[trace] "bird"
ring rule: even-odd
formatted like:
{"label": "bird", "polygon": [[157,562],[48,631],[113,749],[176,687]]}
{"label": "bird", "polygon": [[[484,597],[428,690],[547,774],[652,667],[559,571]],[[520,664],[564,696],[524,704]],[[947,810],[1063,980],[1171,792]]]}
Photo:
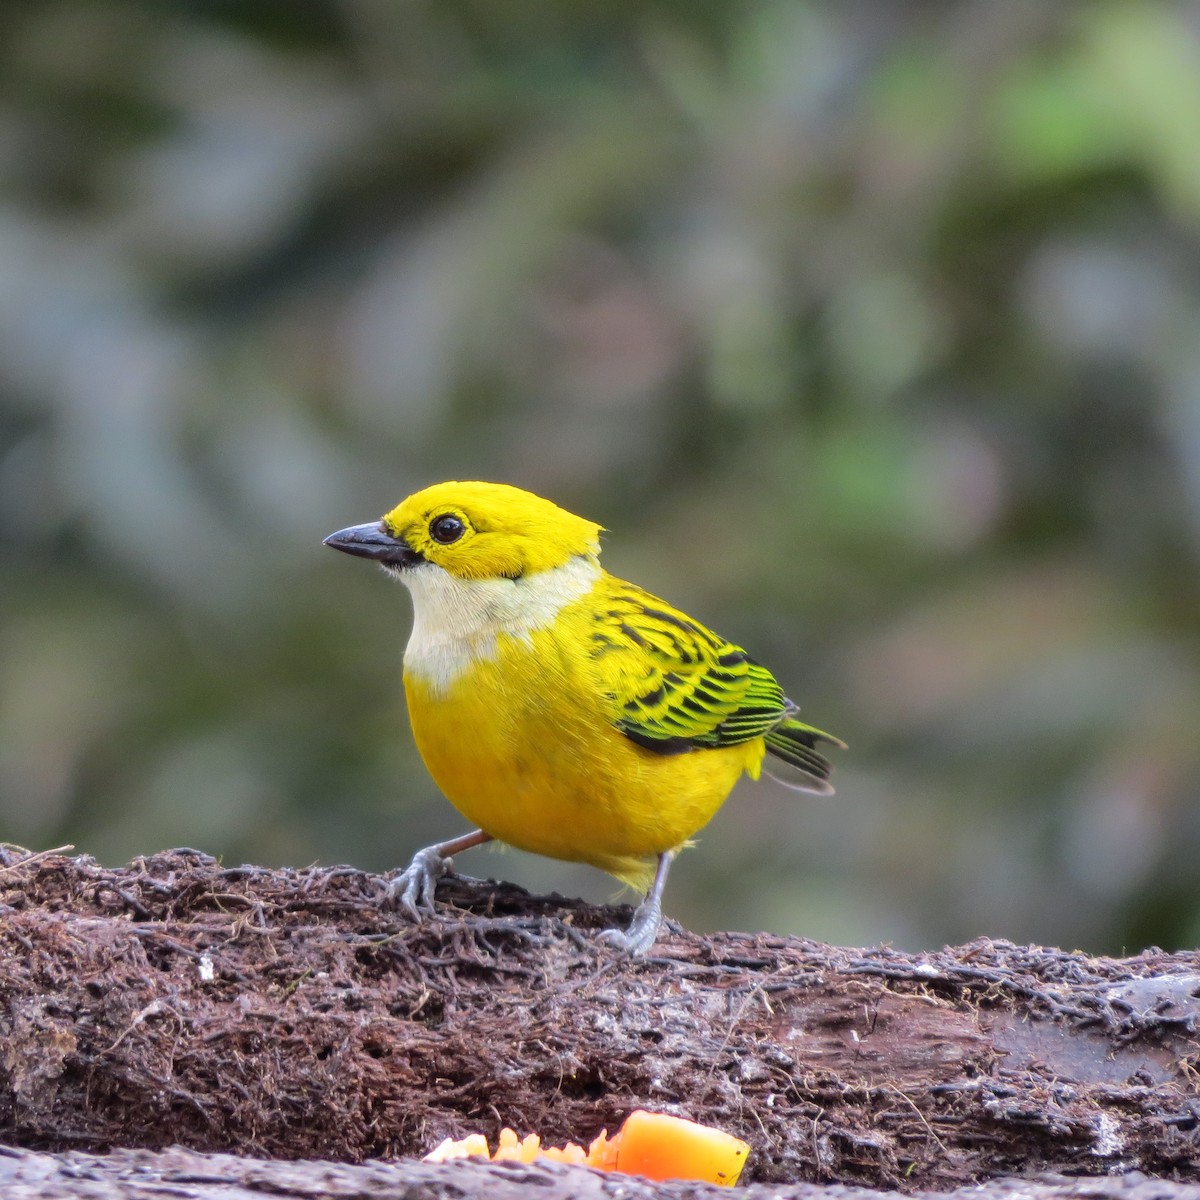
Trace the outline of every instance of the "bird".
{"label": "bird", "polygon": [[772,673],[741,648],[642,588],[609,574],[599,563],[601,526],[521,488],[500,482],[442,482],[417,491],[376,521],[341,529],[325,538],[324,545],[375,562],[408,587],[414,616],[403,660],[403,682],[415,744],[438,787],[475,830],[424,849],[390,882],[388,895],[418,921],[435,912],[435,887],[458,853],[493,840],[555,859],[592,864],[644,893],[628,927],[604,930],[600,940],[632,957],[646,954],[661,930],[663,890],[673,859],[713,817],[743,774],[757,780],[763,771],[799,790],[831,795],[829,760],[817,748],[824,744],[845,748],[843,741],[804,722]]}

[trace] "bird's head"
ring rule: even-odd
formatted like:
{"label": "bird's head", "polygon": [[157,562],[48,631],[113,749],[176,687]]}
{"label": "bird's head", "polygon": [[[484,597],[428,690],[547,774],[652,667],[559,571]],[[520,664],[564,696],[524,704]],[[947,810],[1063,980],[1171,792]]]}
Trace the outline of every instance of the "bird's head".
{"label": "bird's head", "polygon": [[324,543],[342,551],[374,560],[402,577],[430,563],[459,580],[514,579],[564,565],[576,557],[595,558],[599,551],[600,526],[568,512],[549,501],[510,485],[479,482],[448,482],[430,486],[408,497],[379,521],[344,529],[327,537]]}

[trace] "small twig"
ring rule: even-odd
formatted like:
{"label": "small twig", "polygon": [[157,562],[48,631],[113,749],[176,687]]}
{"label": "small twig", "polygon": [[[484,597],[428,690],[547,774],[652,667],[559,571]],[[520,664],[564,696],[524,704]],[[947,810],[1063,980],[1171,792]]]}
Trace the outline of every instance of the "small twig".
{"label": "small twig", "polygon": [[[65,844],[60,846],[34,853],[28,853],[26,856],[0,866],[0,873],[10,871],[36,863],[49,857],[66,853],[75,849],[74,844]],[[22,849],[10,843],[5,843],[4,848],[6,852],[10,849]]]}

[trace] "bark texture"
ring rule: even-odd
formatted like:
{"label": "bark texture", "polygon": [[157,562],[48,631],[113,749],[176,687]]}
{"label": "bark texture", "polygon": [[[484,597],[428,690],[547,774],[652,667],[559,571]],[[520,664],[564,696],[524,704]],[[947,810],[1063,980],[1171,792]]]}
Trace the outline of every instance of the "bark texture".
{"label": "bark texture", "polygon": [[[379,879],[348,869],[292,871],[224,867],[194,851],[167,852],[112,871],[88,859],[8,850],[0,862],[0,1141],[38,1151],[182,1147],[283,1159],[362,1160],[423,1154],[443,1138],[511,1126],[550,1142],[585,1141],[638,1106],[674,1112],[721,1126],[752,1143],[745,1180],[777,1184],[818,1181],[940,1191],[1007,1174],[1144,1172],[1173,1182],[1200,1180],[1200,955],[1152,952],[1120,961],[987,940],[918,957],[886,949],[851,950],[765,935],[698,936],[668,930],[652,957],[631,963],[595,943],[592,933],[629,913],[453,878],[439,887],[440,917],[419,926],[379,906]],[[435,1195],[448,1193],[349,1191],[345,1195]]]}
{"label": "bark texture", "polygon": [[[0,1148],[0,1193],[8,1200],[253,1200],[284,1196],[296,1200],[461,1200],[480,1196],[490,1200],[671,1200],[722,1200],[732,1195],[744,1200],[884,1200],[885,1193],[862,1187],[808,1183],[785,1185],[754,1184],[735,1192],[709,1185],[683,1182],[661,1183],[573,1167],[462,1162],[435,1165],[408,1160],[391,1163],[347,1164],[316,1161],[278,1161],[202,1153],[176,1148],[162,1152],[123,1150],[100,1156],[76,1152],[58,1155]],[[1200,1200],[1200,1185],[1174,1183],[1135,1174],[1094,1177],[1047,1176],[1037,1180],[1006,1178],[945,1192],[912,1193],[912,1200],[1163,1200]]]}

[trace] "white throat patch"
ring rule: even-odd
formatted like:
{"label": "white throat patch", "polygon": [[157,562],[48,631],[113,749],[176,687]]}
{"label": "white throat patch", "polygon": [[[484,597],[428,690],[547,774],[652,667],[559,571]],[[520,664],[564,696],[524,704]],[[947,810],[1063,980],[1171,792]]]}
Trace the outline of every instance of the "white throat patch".
{"label": "white throat patch", "polygon": [[413,598],[414,624],[405,653],[405,671],[442,693],[473,663],[495,658],[499,634],[527,639],[532,632],[550,625],[562,609],[591,590],[601,573],[599,565],[593,558],[575,557],[563,565],[516,579],[498,578],[467,580],[456,578],[432,562],[392,572],[406,584]]}

